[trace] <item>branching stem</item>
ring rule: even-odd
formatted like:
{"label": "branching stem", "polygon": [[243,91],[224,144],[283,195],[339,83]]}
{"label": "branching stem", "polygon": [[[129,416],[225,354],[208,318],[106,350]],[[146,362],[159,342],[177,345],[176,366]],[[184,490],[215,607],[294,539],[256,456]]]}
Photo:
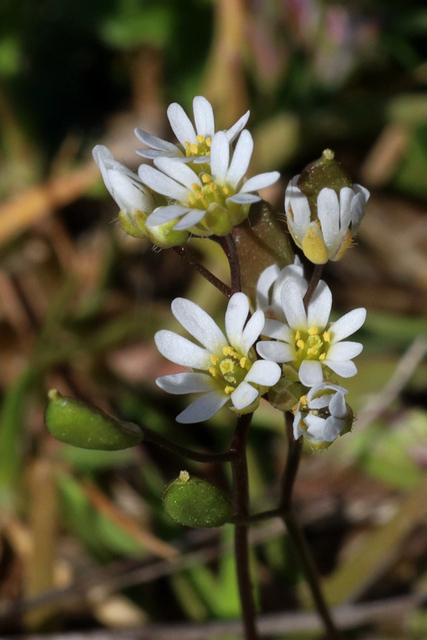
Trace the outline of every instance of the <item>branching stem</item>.
{"label": "branching stem", "polygon": [[231,289],[224,283],[220,280],[200,263],[189,253],[181,246],[174,246],[173,250],[192,267],[198,271],[204,278],[214,286],[222,293],[229,298],[231,297],[232,293]]}

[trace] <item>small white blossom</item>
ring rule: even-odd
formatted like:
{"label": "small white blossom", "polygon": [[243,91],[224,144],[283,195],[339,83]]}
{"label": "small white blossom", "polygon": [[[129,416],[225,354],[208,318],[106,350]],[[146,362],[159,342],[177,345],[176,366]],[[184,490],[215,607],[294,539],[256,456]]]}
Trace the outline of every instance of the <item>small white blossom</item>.
{"label": "small white blossom", "polygon": [[357,232],[365,212],[365,206],[369,198],[369,191],[360,185],[354,184],[352,188],[346,186],[340,190],[339,195],[333,189],[323,188],[320,192],[317,199],[317,220],[312,214],[307,198],[297,185],[299,174],[290,181],[285,194],[285,211],[289,229],[297,246],[301,248],[308,259],[317,264],[323,264],[330,260],[336,261],[342,258]]}
{"label": "small white blossom", "polygon": [[[173,103],[168,107],[167,114],[172,129],[179,141],[178,145],[165,141],[139,128],[135,129],[135,133],[140,140],[150,148],[136,151],[143,157],[153,159],[159,157],[173,158],[182,162],[191,162],[200,163],[209,162],[210,150],[213,137],[215,133],[215,125],[213,109],[209,101],[201,96],[196,96],[193,101],[194,126],[182,107],[178,103]],[[250,114],[249,110],[229,129],[224,132],[228,143],[231,144],[247,123]]]}
{"label": "small white blossom", "polygon": [[139,169],[139,175],[144,184],[154,191],[170,199],[171,204],[156,211],[147,220],[147,227],[156,226],[179,216],[179,221],[174,227],[175,231],[187,229],[198,236],[225,235],[231,232],[232,228],[244,220],[250,212],[247,206],[262,199],[258,196],[250,193],[271,185],[279,178],[280,174],[276,172],[263,173],[243,181],[253,152],[253,140],[249,131],[244,130],[240,136],[231,159],[230,148],[226,134],[222,132],[216,133],[212,140],[210,162],[210,173],[204,172],[197,174],[188,166],[165,156],[154,159],[155,168],[142,164]]}
{"label": "small white blossom", "polygon": [[343,377],[351,377],[357,373],[357,369],[352,359],[362,352],[363,344],[343,340],[362,327],[366,317],[366,309],[358,308],[346,314],[330,325],[329,320],[332,304],[332,294],[325,282],[320,281],[308,305],[307,312],[304,306],[303,299],[305,292],[301,290],[300,283],[288,277],[281,290],[283,312],[286,318],[286,323],[270,320],[264,328],[263,334],[275,341],[262,341],[257,346],[257,351],[264,358],[281,363],[288,363],[297,371],[300,382],[309,388],[323,382],[323,369],[330,370]]}
{"label": "small white blossom", "polygon": [[326,448],[340,435],[351,428],[353,420],[353,412],[345,401],[345,395],[349,392],[342,387],[328,382],[324,382],[310,389],[307,395],[301,398],[297,407],[293,424],[294,436],[297,440],[302,434],[313,448]]}
{"label": "small white blossom", "polygon": [[203,346],[199,346],[172,331],[162,330],[156,333],[155,341],[160,353],[173,362],[190,368],[194,371],[162,376],[155,381],[163,389],[173,394],[204,393],[196,400],[177,417],[177,422],[192,423],[207,420],[225,405],[238,414],[248,413],[255,410],[261,397],[267,389],[277,383],[281,375],[281,369],[276,363],[257,359],[253,346],[261,333],[264,323],[264,315],[262,311],[256,311],[248,321],[249,301],[244,293],[236,293],[229,300],[225,316],[225,335],[211,317],[196,304],[188,300],[180,298],[175,299],[172,304],[172,312],[183,327]]}
{"label": "small white blossom", "polygon": [[300,284],[301,289],[304,293],[307,288],[307,282],[304,276],[304,268],[298,256],[295,256],[293,263],[285,266],[281,271],[277,263],[266,268],[260,275],[257,282],[256,291],[256,302],[257,308],[263,310],[268,316],[266,322],[269,322],[269,316],[282,321],[286,320],[282,307],[281,300],[281,292],[284,282],[289,278]]}
{"label": "small white blossom", "polygon": [[96,145],[93,150],[93,156],[95,161],[99,168],[106,187],[122,212],[127,214],[131,214],[136,211],[141,211],[149,215],[155,208],[155,201],[147,189],[141,182],[138,176],[124,165],[116,160],[108,148],[102,145]]}

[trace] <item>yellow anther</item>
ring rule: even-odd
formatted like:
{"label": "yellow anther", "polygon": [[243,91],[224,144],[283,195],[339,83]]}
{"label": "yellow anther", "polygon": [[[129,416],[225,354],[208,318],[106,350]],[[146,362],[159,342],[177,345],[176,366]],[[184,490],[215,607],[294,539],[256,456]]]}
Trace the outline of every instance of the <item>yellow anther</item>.
{"label": "yellow anther", "polygon": [[321,355],[320,353],[319,360],[322,361],[326,359],[326,353],[322,353]]}
{"label": "yellow anther", "polygon": [[299,349],[303,349],[305,346],[305,342],[301,339],[297,341],[296,344]]}
{"label": "yellow anther", "polygon": [[301,396],[300,401],[301,404],[306,405],[308,404],[307,400],[307,396],[306,395],[302,395],[304,396]]}
{"label": "yellow anther", "polygon": [[200,193],[201,189],[201,186],[199,184],[195,183],[192,185],[192,189],[195,191],[199,191]]}
{"label": "yellow anther", "polygon": [[307,355],[317,355],[319,350],[315,348],[309,348],[307,351]]}
{"label": "yellow anther", "polygon": [[201,179],[204,184],[211,182],[211,176],[208,174],[205,173],[201,175]]}
{"label": "yellow anther", "polygon": [[218,374],[218,369],[217,371],[216,367],[210,367],[212,368],[208,368],[210,369],[208,370],[210,374],[214,377],[216,377]]}
{"label": "yellow anther", "polygon": [[301,337],[300,331],[296,331],[295,334],[295,341],[298,341]]}
{"label": "yellow anther", "polygon": [[319,333],[319,329],[316,327],[311,327],[310,329],[309,327],[308,334],[311,335],[318,335]]}
{"label": "yellow anther", "polygon": [[226,346],[222,348],[223,355],[235,357],[235,358],[240,359],[240,357],[238,353],[230,346]]}
{"label": "yellow anther", "polygon": [[242,357],[240,360],[240,365],[243,369],[245,368],[247,363],[247,359],[246,357]]}
{"label": "yellow anther", "polygon": [[224,390],[224,392],[228,395],[230,395],[235,391],[235,387],[231,386],[226,386]]}
{"label": "yellow anther", "polygon": [[211,182],[211,184],[209,186],[210,191],[214,192],[215,191],[218,189],[217,185],[213,182]]}
{"label": "yellow anther", "polygon": [[212,138],[208,137],[206,139],[206,145],[209,147],[211,147],[211,139]]}
{"label": "yellow anther", "polygon": [[288,212],[292,220],[294,220],[294,214],[292,209],[291,206],[288,206]]}
{"label": "yellow anther", "polygon": [[187,151],[189,154],[190,150],[190,144],[187,140],[185,143],[186,152]]}
{"label": "yellow anther", "polygon": [[204,136],[203,136],[199,134],[198,136],[197,134],[197,138],[196,138],[199,144],[203,143],[205,140]]}
{"label": "yellow anther", "polygon": [[191,146],[190,144],[190,149],[191,153],[195,155],[196,154],[198,153],[198,146],[196,144],[192,144]]}
{"label": "yellow anther", "polygon": [[210,151],[207,151],[205,155],[210,156]]}
{"label": "yellow anther", "polygon": [[224,195],[228,195],[230,193],[230,189],[228,187],[224,186],[222,190],[223,190]]}
{"label": "yellow anther", "polygon": [[219,359],[215,354],[211,354],[211,361],[214,365],[218,364],[219,360]]}
{"label": "yellow anther", "polygon": [[326,342],[330,342],[331,338],[331,334],[328,332],[324,332],[323,335],[323,340]]}
{"label": "yellow anther", "polygon": [[196,202],[196,200],[194,196],[190,194],[188,197],[189,203],[194,206]]}
{"label": "yellow anther", "polygon": [[202,200],[204,200],[204,197],[201,191],[196,191],[194,195],[195,199],[199,201]]}

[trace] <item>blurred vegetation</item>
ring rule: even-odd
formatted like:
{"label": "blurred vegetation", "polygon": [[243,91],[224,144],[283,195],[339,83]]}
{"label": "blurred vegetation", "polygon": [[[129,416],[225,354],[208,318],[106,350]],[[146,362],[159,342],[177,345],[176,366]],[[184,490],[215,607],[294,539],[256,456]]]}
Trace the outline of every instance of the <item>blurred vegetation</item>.
{"label": "blurred vegetation", "polygon": [[[225,411],[201,427],[176,425],[174,417],[187,400],[164,396],[154,385],[154,378],[173,369],[155,351],[152,338],[158,327],[176,328],[168,308],[175,295],[190,297],[214,315],[222,313],[225,301],[171,252],[154,253],[150,245],[125,236],[114,222],[118,212],[103,186],[89,151],[98,141],[107,144],[118,158],[135,169],[138,159],[134,126],[170,138],[164,110],[174,100],[190,111],[193,95],[202,94],[213,102],[219,125],[226,127],[250,107],[255,146],[253,172],[281,168],[284,181],[264,195],[280,208],[288,179],[330,146],[354,177],[373,191],[356,248],[326,270],[338,311],[366,305],[369,319],[360,336],[366,349],[358,359],[360,375],[348,381],[352,402],[359,414],[354,430],[321,455],[306,454],[296,490],[300,515],[321,570],[329,600],[332,604],[354,603],[363,612],[364,601],[380,599],[384,609],[355,626],[354,637],[426,637],[425,611],[427,554],[427,373],[426,354],[427,270],[427,12],[424,2],[416,1],[227,0],[108,0],[88,2],[77,0],[2,1],[0,8],[0,501],[0,628],[2,633],[131,627],[157,622],[173,630],[170,621],[206,624],[239,616],[228,526],[215,532],[186,529],[170,521],[161,508],[162,488],[181,470],[183,462],[149,445],[115,453],[78,450],[53,440],[44,427],[43,412],[49,387],[88,401],[124,419],[142,423],[189,446],[217,450],[228,447],[233,420]],[[259,580],[258,596],[262,612],[283,616],[281,631],[270,637],[287,638],[287,611],[300,611],[300,630],[308,629],[304,611],[312,608],[293,553],[278,521],[253,528],[253,564]],[[256,415],[250,439],[252,509],[274,507],[278,491],[276,480],[285,460],[286,448],[281,414],[264,405]],[[218,247],[208,241],[193,241],[189,248],[224,281],[229,276]],[[227,490],[228,469],[185,463],[187,469]],[[215,630],[216,637],[237,638],[231,626]],[[199,637],[214,637],[208,625]]]}

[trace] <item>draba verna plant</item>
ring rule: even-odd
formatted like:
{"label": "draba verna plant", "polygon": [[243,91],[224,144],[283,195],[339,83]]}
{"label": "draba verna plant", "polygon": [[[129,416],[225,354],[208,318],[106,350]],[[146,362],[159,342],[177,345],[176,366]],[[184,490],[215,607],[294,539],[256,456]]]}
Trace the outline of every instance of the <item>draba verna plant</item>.
{"label": "draba verna plant", "polygon": [[[322,594],[313,559],[293,510],[292,493],[304,441],[314,450],[324,449],[352,429],[354,417],[346,398],[345,379],[358,373],[354,360],[362,350],[362,344],[348,339],[365,323],[366,309],[357,308],[331,322],[332,292],[322,278],[323,266],[330,260],[339,261],[352,244],[363,216],[370,193],[363,187],[353,183],[329,149],[290,181],[285,193],[284,214],[262,201],[257,192],[280,179],[277,171],[246,177],[254,147],[251,133],[245,128],[249,111],[228,130],[216,130],[212,105],[200,95],[193,102],[194,124],[179,104],[170,104],[167,114],[177,141],[172,144],[137,128],[135,134],[145,147],[137,152],[144,160],[136,174],[115,159],[106,147],[98,145],[92,150],[106,187],[120,208],[119,219],[125,232],[140,239],[145,237],[162,249],[173,248],[227,297],[224,319],[217,324],[197,303],[180,297],[172,301],[172,313],[191,338],[162,328],[154,335],[157,348],[164,357],[187,370],[158,378],[156,384],[170,394],[198,394],[176,418],[179,423],[205,422],[223,407],[236,414],[236,422],[229,449],[223,452],[197,452],[184,447],[143,426],[122,422],[79,400],[61,396],[57,390],[51,390],[46,415],[47,426],[54,437],[82,448],[118,450],[146,441],[165,447],[181,457],[201,462],[217,462],[231,464],[233,489],[231,497],[208,482],[184,472],[164,490],[163,500],[166,511],[176,522],[195,527],[218,527],[228,522],[235,525],[235,556],[245,639],[255,640],[259,637],[249,564],[248,527],[255,522],[275,516],[284,520],[328,637],[341,637]],[[254,514],[250,512],[246,450],[252,417],[262,398],[284,414],[288,443],[288,452],[278,508]],[[187,252],[192,237],[207,238],[220,244],[230,264],[230,286],[220,281]],[[290,236],[305,257],[306,268],[290,247]],[[266,245],[277,250],[265,252]],[[253,242],[254,233],[262,242]]]}

